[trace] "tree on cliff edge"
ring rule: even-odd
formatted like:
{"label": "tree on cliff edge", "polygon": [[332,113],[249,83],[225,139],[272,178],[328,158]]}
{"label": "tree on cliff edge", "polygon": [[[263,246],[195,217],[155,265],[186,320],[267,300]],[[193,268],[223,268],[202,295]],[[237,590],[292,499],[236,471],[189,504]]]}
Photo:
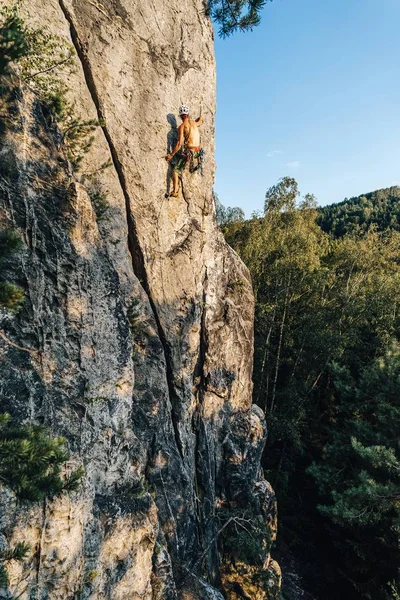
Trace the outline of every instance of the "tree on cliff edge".
{"label": "tree on cliff edge", "polygon": [[227,37],[238,30],[243,31],[251,30],[260,23],[260,13],[266,2],[271,0],[207,0],[207,12],[220,26],[218,34],[222,37]]}

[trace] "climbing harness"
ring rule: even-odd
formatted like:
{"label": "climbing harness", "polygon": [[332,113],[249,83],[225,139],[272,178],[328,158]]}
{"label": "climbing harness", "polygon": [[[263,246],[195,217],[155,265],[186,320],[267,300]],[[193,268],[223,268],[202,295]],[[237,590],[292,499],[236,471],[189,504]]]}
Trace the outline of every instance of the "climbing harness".
{"label": "climbing harness", "polygon": [[[204,148],[198,148],[200,149],[195,151],[191,149],[187,152],[190,154],[189,161],[189,173],[196,173],[196,171],[200,171],[200,172],[203,176],[203,166],[205,153],[203,149]],[[197,160],[197,164],[195,166],[194,161]]]}
{"label": "climbing harness", "polygon": [[[199,170],[202,176],[203,174],[203,165],[204,161],[205,153],[204,149],[200,147],[195,148],[191,148],[187,149],[186,154],[187,163],[189,163],[189,172],[194,173]],[[195,165],[195,161],[198,163]]]}

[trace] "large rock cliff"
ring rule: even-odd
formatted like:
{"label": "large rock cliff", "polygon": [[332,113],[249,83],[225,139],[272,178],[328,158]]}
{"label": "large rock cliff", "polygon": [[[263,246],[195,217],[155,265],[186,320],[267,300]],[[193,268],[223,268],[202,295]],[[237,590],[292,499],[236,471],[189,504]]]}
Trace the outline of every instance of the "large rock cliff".
{"label": "large rock cliff", "polygon": [[[253,299],[248,272],[217,229],[213,202],[215,83],[212,27],[202,1],[114,0],[32,0],[21,8],[32,27],[46,27],[69,42],[75,51],[77,69],[66,77],[69,97],[80,118],[102,122],[78,172],[73,172],[65,154],[59,130],[29,86],[14,79],[1,107],[11,116],[1,129],[0,226],[16,228],[25,242],[24,250],[14,261],[8,277],[24,288],[27,300],[17,315],[1,314],[1,410],[10,412],[16,422],[37,422],[67,439],[72,456],[67,471],[83,464],[86,473],[79,491],[36,505],[20,504],[5,487],[1,504],[2,547],[22,540],[30,543],[32,551],[24,563],[9,563],[10,592],[23,599],[118,599],[266,598],[275,591],[280,572],[268,553],[270,545],[263,542],[260,569],[234,560],[228,542],[244,528],[253,536],[253,523],[261,521],[273,540],[277,521],[274,496],[259,467],[265,436],[263,412],[251,405],[253,340]],[[166,198],[170,178],[164,156],[176,137],[175,110],[182,101],[190,105],[194,117],[202,110],[205,120],[201,137],[207,158],[204,175],[184,173],[183,192],[176,198]],[[89,173],[96,173],[95,184],[107,201],[106,219],[97,213]]]}

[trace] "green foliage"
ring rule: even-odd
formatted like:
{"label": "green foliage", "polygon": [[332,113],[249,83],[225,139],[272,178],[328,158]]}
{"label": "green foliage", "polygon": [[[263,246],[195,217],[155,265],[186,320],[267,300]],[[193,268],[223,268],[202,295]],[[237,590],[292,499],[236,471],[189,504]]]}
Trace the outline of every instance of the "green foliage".
{"label": "green foliage", "polygon": [[24,302],[25,298],[24,292],[20,287],[10,283],[6,282],[0,282],[0,307],[8,310],[11,312],[16,312],[20,309]]}
{"label": "green foliage", "polygon": [[89,134],[93,133],[100,124],[99,121],[93,119],[89,120],[83,121],[73,116],[72,110],[69,110],[65,115],[63,119],[67,126],[63,131],[63,142],[65,146],[68,159],[69,160],[74,171],[78,171],[85,156],[89,151],[93,144],[94,140],[94,136]]}
{"label": "green foliage", "polygon": [[[393,382],[395,364],[400,362],[391,340],[400,340],[399,306],[400,302],[400,232],[382,227],[380,232],[371,227],[334,238],[319,227],[320,214],[311,195],[301,200],[295,179],[285,178],[267,192],[264,217],[257,215],[248,221],[228,223],[223,230],[228,241],[244,260],[251,272],[256,299],[255,330],[254,400],[267,412],[269,432],[264,458],[265,473],[277,492],[280,509],[280,531],[285,543],[302,552],[306,545],[314,568],[307,574],[316,594],[328,599],[337,597],[386,599],[388,581],[395,581],[400,558],[394,554],[393,540],[397,538],[398,472],[400,423],[395,408],[399,392]],[[391,367],[378,367],[377,356],[387,362],[392,351]],[[382,561],[373,558],[372,548],[377,548]],[[393,566],[389,569],[384,567],[385,560]],[[367,585],[367,572],[372,581]]]}
{"label": "green foliage", "polygon": [[12,4],[0,10],[0,24],[3,19],[3,24],[0,30],[0,46],[9,44],[8,39],[17,37],[16,47],[20,48],[20,52],[14,52],[14,61],[17,65],[19,76],[34,92],[60,126],[64,148],[68,159],[74,171],[78,171],[85,155],[91,149],[94,139],[92,134],[97,127],[104,125],[95,119],[81,120],[76,114],[75,106],[68,100],[68,89],[63,81],[76,71],[74,48],[66,42],[63,37],[50,33],[46,27],[40,28],[30,28],[19,15],[19,4]]}
{"label": "green foliage", "polygon": [[64,38],[50,33],[46,28],[32,29],[25,25],[24,33],[27,46],[27,53],[19,62],[20,73],[22,80],[28,83],[58,122],[62,131],[62,138],[66,153],[74,171],[78,170],[86,153],[90,150],[94,140],[92,133],[100,124],[96,119],[82,120],[76,116],[74,105],[68,100],[68,89],[61,78],[71,75],[76,69],[73,47],[67,44]]}
{"label": "green foliage", "polygon": [[[31,501],[39,501],[45,498],[56,496],[65,491],[72,491],[77,489],[84,472],[81,467],[72,472],[67,478],[62,479],[60,475],[62,466],[69,457],[65,447],[65,440],[60,437],[50,437],[42,427],[31,425],[12,427],[10,415],[6,413],[0,413],[0,480],[3,484],[12,489],[20,500]],[[0,588],[8,588],[8,577],[5,564],[11,561],[23,561],[30,550],[30,546],[24,542],[20,542],[13,547],[0,552]]]}
{"label": "green foliage", "polygon": [[296,181],[294,178],[284,177],[274,186],[268,189],[265,195],[264,210],[265,215],[269,214],[273,215],[282,211],[288,212],[289,211],[294,211],[297,207],[297,202],[299,194],[298,186]]}
{"label": "green foliage", "polygon": [[83,469],[79,468],[71,473],[65,480],[60,477],[62,465],[68,460],[69,456],[66,450],[66,440],[61,437],[50,437],[42,426],[30,425],[15,427],[11,426],[9,415],[2,413],[0,417],[0,480],[14,491],[18,498],[22,500],[37,501],[47,497],[52,497],[58,495],[64,491],[71,491],[77,489],[79,482],[83,475]]}
{"label": "green foliage", "polygon": [[107,213],[109,210],[109,204],[107,199],[108,193],[101,184],[98,179],[94,179],[87,187],[88,194],[92,203],[96,215],[97,221],[103,221],[107,220]]}
{"label": "green foliage", "polygon": [[12,560],[21,561],[26,557],[30,549],[30,545],[23,542],[18,542],[13,548],[6,550],[0,552],[0,562],[7,562]]}
{"label": "green foliage", "polygon": [[11,64],[25,56],[27,54],[28,50],[24,34],[24,30],[23,23],[14,11],[9,10],[6,14],[4,10],[2,22],[0,22],[0,76],[1,76],[7,73]]}
{"label": "green foliage", "polygon": [[397,580],[398,578],[397,584],[395,580],[391,582],[387,585],[388,591],[386,596],[386,600],[400,600],[400,574],[399,574]]}
{"label": "green foliage", "polygon": [[103,396],[92,396],[84,399],[85,404],[92,405],[102,403],[111,402],[111,398]]}
{"label": "green foliage", "polygon": [[351,233],[364,233],[374,228],[375,230],[382,231],[388,229],[400,231],[400,186],[393,187],[379,190],[371,193],[349,199],[345,199],[343,202],[322,207],[318,209],[319,213],[318,222],[324,231],[331,234],[335,237],[339,237]]}
{"label": "green foliage", "polygon": [[84,582],[87,583],[92,583],[100,574],[98,571],[94,570],[89,570],[86,575],[85,578]]}
{"label": "green foliage", "polygon": [[[251,271],[256,299],[255,400],[269,412],[271,446],[277,438],[290,444],[297,453],[301,445],[301,430],[304,418],[304,402],[311,384],[299,386],[299,380],[304,379],[304,372],[310,369],[309,357],[304,350],[315,342],[313,328],[314,312],[325,284],[326,270],[321,260],[328,253],[328,241],[315,222],[316,214],[310,196],[298,203],[299,195],[296,182],[292,179],[286,178],[266,193],[265,217],[241,223],[233,223],[225,229],[227,240],[240,254]],[[321,347],[315,349],[320,354],[326,342],[321,340]],[[296,396],[291,395],[295,386],[297,390]]]}
{"label": "green foliage", "polygon": [[243,31],[251,30],[260,23],[260,13],[266,4],[267,0],[206,0],[207,6],[207,11],[217,23],[219,26],[219,33],[220,37],[227,37],[238,30]]}
{"label": "green foliage", "polygon": [[22,249],[23,244],[22,240],[15,230],[11,229],[6,229],[0,232],[0,263],[5,259],[14,253]]}
{"label": "green foliage", "polygon": [[148,481],[145,476],[141,476],[141,477],[137,479],[132,481],[126,488],[126,494],[132,499],[138,499],[142,498],[147,494],[151,493],[151,487]]}
{"label": "green foliage", "polygon": [[0,308],[3,308],[11,312],[15,312],[20,309],[25,299],[24,291],[19,286],[4,280],[2,273],[7,265],[7,263],[14,253],[18,252],[22,247],[22,240],[14,230],[10,229],[6,229],[0,232]]}
{"label": "green foliage", "polygon": [[221,533],[219,541],[222,547],[224,556],[230,556],[232,560],[238,561],[248,565],[262,567],[269,552],[271,547],[271,536],[270,532],[261,516],[256,516],[239,509],[222,510],[222,508],[217,515],[218,519],[221,524]]}
{"label": "green foliage", "polygon": [[233,281],[229,281],[226,288],[232,291],[238,290],[242,291],[245,286],[246,282],[243,280],[237,280]]}
{"label": "green foliage", "polygon": [[19,76],[33,89],[42,101],[52,103],[56,96],[65,97],[66,87],[60,82],[60,75],[63,71],[68,76],[75,68],[73,47],[67,44],[63,38],[49,33],[46,28],[30,28],[22,18],[20,14],[20,7],[18,2],[5,4],[0,11],[0,46],[10,44],[9,38],[18,40],[11,45],[19,49],[15,54],[13,58],[14,65],[17,66]]}
{"label": "green foliage", "polygon": [[[23,41],[24,52],[18,57],[17,66],[19,75],[23,81],[27,83],[44,103],[53,104],[56,97],[65,97],[66,89],[60,78],[60,74],[70,75],[75,69],[74,51],[73,46],[67,44],[64,38],[50,33],[46,27],[40,28],[30,28],[20,15],[19,3],[12,3],[2,9],[0,13],[0,18],[6,19],[4,27],[6,27],[8,15],[12,14],[14,19],[18,22],[20,35]],[[63,116],[58,112],[57,117]]]}
{"label": "green foliage", "polygon": [[25,558],[30,550],[30,545],[23,542],[19,542],[12,548],[6,550],[0,551],[0,588],[7,588],[8,584],[8,575],[5,564],[12,561],[22,562]]}
{"label": "green foliage", "polygon": [[[322,502],[318,507],[321,513],[342,531],[343,540],[336,542],[337,552],[336,560],[352,580],[357,580],[357,590],[366,598],[383,598],[387,587],[396,575],[400,564],[400,550],[398,544],[400,536],[400,447],[398,442],[400,429],[400,353],[398,344],[394,343],[383,356],[362,369],[356,378],[345,367],[333,366],[337,396],[336,427],[330,429],[328,439],[319,461],[315,461],[308,470],[316,482]],[[341,556],[344,551],[351,556],[351,566],[342,563]]]}
{"label": "green foliage", "polygon": [[224,207],[222,203],[219,200],[218,195],[214,193],[214,198],[216,210],[216,215],[217,223],[222,229],[226,226],[235,222],[243,222],[245,219],[245,215],[243,210],[238,207]]}

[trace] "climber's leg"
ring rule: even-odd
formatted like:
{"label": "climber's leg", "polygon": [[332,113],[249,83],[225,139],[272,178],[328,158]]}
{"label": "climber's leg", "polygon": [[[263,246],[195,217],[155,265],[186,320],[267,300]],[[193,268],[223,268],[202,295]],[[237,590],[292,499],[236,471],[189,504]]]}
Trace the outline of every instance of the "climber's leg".
{"label": "climber's leg", "polygon": [[170,194],[171,197],[176,197],[178,196],[179,188],[179,173],[174,169],[172,172],[172,179],[173,189],[171,193]]}
{"label": "climber's leg", "polygon": [[179,179],[182,175],[187,163],[187,159],[185,155],[181,153],[177,155],[177,159],[175,164],[172,170],[172,179],[173,189],[170,196],[174,197],[178,197],[179,187]]}

